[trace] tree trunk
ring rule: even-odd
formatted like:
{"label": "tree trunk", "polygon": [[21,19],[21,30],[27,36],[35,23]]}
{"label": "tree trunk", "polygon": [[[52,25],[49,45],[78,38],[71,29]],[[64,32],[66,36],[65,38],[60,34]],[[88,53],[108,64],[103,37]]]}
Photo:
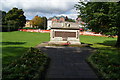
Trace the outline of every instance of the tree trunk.
{"label": "tree trunk", "polygon": [[116,43],[116,47],[120,47],[120,30],[119,28],[118,35],[117,42]]}

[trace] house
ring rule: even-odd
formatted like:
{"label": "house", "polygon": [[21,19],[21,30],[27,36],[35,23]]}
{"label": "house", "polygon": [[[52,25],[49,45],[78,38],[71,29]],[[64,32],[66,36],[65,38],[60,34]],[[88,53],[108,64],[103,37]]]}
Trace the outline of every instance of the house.
{"label": "house", "polygon": [[47,30],[50,30],[52,26],[52,20],[48,20],[47,23]]}
{"label": "house", "polygon": [[48,19],[54,22],[65,22],[66,17],[62,16],[57,17],[59,16],[55,16],[51,18]]}
{"label": "house", "polygon": [[51,29],[51,27],[52,27],[54,23],[60,23],[65,22],[66,17],[62,16],[56,16],[49,18],[47,22],[47,30]]}
{"label": "house", "polygon": [[25,28],[26,27],[33,27],[31,23],[30,24],[30,20],[26,20]]}

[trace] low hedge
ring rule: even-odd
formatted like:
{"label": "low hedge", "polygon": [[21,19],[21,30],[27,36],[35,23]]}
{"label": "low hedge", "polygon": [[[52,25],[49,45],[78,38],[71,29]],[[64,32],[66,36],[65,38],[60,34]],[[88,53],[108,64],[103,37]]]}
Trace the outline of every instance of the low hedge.
{"label": "low hedge", "polygon": [[109,50],[102,50],[104,51],[100,50],[98,50],[90,56],[89,57],[87,60],[95,70],[96,70],[99,77],[99,78],[103,79],[107,79],[108,80],[109,79],[120,80],[120,55],[119,51],[117,52],[116,50],[116,53],[113,53],[111,49],[111,51]]}
{"label": "low hedge", "polygon": [[21,29],[38,29],[40,28],[28,27],[24,27]]}
{"label": "low hedge", "polygon": [[16,31],[18,30],[18,27],[16,27],[13,25],[10,26],[6,25],[2,25],[1,27],[0,25],[1,32],[5,32]]}
{"label": "low hedge", "polygon": [[3,77],[3,80],[36,80],[43,79],[45,75],[45,72],[49,62],[49,59],[46,54],[42,52],[38,49],[34,48],[30,48],[29,50],[18,59],[14,61],[6,67],[4,68],[3,69],[3,75],[2,73]]}

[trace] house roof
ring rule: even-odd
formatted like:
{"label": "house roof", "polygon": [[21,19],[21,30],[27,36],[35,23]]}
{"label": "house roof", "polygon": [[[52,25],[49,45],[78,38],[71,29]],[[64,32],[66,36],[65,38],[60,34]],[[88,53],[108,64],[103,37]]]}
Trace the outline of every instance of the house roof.
{"label": "house roof", "polygon": [[61,18],[67,18],[64,16],[54,16],[50,18],[49,19],[49,20],[54,18],[59,20]]}

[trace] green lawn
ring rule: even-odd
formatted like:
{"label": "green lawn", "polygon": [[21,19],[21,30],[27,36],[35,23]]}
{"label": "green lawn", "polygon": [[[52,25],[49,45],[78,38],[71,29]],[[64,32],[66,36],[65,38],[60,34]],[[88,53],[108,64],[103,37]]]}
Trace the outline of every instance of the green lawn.
{"label": "green lawn", "polygon": [[[3,65],[8,63],[15,59],[16,58],[20,57],[29,47],[33,47],[42,42],[49,41],[49,33],[39,33],[23,32],[16,31],[14,32],[2,32],[2,47],[3,53],[2,51],[3,55],[2,53],[3,61]],[[114,38],[99,37],[93,36],[85,36],[81,35],[80,38],[81,42],[83,43],[94,44],[91,46],[96,47],[100,47],[105,45],[98,44],[101,43],[107,43],[112,42],[113,44],[116,39]]]}
{"label": "green lawn", "polygon": [[106,47],[110,47],[115,45],[116,41],[117,38],[110,38],[106,37],[92,36],[87,36],[81,35],[80,37],[80,41],[83,43],[92,44],[91,47],[98,48]]}
{"label": "green lawn", "polygon": [[100,78],[112,79],[116,79],[120,78],[120,48],[116,48],[114,47],[116,42],[117,38],[100,37],[94,36],[82,36],[81,34],[80,38],[82,43],[86,43],[91,44],[91,47],[97,48],[95,52],[91,55],[90,55],[88,59],[87,59],[90,64],[98,71],[98,74]]}
{"label": "green lawn", "polygon": [[6,66],[7,66],[7,64],[13,60],[14,60],[22,55],[29,47],[33,47],[42,42],[49,41],[49,33],[38,33],[24,32],[14,31],[16,32],[2,32],[2,55],[3,63],[3,67]]}
{"label": "green lawn", "polygon": [[[97,48],[97,51],[88,58],[88,61],[96,68],[106,77],[119,77],[118,73],[115,72],[119,69],[120,64],[120,49],[114,47],[115,43],[117,39],[117,38],[100,37],[94,36],[86,36],[80,35],[80,42],[84,43],[91,44],[91,47]],[[13,60],[14,60],[22,55],[29,47],[33,47],[42,42],[50,41],[49,40],[49,33],[38,33],[24,32],[14,31],[16,32],[1,32],[0,34],[2,33],[2,48],[3,52],[2,53],[3,63],[3,67],[5,66]],[[112,67],[110,66],[119,66],[117,67]],[[100,54],[95,54],[98,53]]]}

